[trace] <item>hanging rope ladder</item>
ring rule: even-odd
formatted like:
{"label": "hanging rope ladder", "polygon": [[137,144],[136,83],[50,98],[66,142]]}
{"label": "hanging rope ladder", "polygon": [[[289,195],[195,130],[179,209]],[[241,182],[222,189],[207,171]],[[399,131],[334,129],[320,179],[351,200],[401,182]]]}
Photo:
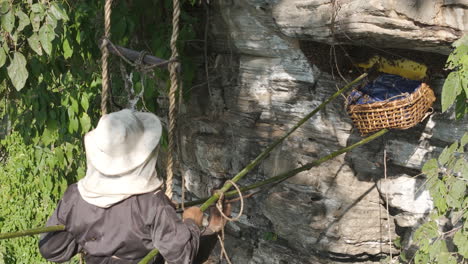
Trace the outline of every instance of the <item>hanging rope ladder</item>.
{"label": "hanging rope ladder", "polygon": [[[171,199],[173,195],[172,187],[173,183],[173,161],[174,143],[176,123],[176,94],[179,85],[178,74],[179,63],[177,61],[178,56],[177,43],[179,35],[180,5],[179,0],[173,0],[173,18],[172,22],[173,27],[170,45],[172,53],[169,63],[169,68],[171,84],[169,92],[169,110],[168,149],[166,173],[166,195]],[[111,18],[112,6],[112,0],[106,0],[104,10],[104,36],[100,46],[102,55],[101,59],[102,65],[102,81],[101,104],[101,109],[102,115],[108,114],[107,106],[109,99],[109,72],[108,68],[109,48],[109,43],[118,54],[123,58],[124,58],[120,52],[110,41]]]}

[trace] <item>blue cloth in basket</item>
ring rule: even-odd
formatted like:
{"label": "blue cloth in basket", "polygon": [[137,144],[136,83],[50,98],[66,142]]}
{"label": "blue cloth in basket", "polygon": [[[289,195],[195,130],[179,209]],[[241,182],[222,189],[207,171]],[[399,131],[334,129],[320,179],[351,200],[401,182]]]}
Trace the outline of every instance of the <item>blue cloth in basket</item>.
{"label": "blue cloth in basket", "polygon": [[420,86],[422,82],[421,81],[411,80],[405,78],[398,75],[388,74],[381,74],[378,78],[364,86],[362,89],[353,91],[348,98],[348,103],[353,105],[358,104],[366,104],[383,101],[387,100],[390,101],[401,99],[407,96],[417,90]]}

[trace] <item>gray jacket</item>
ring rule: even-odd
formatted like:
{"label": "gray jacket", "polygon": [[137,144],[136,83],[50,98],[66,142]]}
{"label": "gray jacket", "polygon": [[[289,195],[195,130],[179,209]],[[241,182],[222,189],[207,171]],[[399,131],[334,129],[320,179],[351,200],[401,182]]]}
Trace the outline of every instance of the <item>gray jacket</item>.
{"label": "gray jacket", "polygon": [[[68,260],[76,254],[80,252],[84,253],[87,264],[123,264],[138,263],[152,248],[157,248],[167,262],[172,264],[185,264],[194,262],[199,246],[200,228],[190,219],[182,220],[178,217],[172,204],[162,191],[154,192],[133,196],[108,208],[101,208],[88,203],[81,198],[76,184],[72,184],[65,193],[54,212],[47,222],[47,226],[56,225],[66,225],[66,231],[51,232],[42,236],[39,243],[40,251],[43,257],[50,261],[57,262],[63,262]],[[153,263],[159,263],[163,260],[154,260]]]}

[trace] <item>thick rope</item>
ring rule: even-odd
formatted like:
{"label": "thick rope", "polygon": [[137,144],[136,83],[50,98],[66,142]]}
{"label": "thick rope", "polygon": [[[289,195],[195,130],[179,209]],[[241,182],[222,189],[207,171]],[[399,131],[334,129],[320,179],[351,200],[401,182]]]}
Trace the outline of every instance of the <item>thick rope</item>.
{"label": "thick rope", "polygon": [[104,24],[105,22],[104,33],[104,38],[101,44],[102,60],[102,84],[101,105],[101,109],[102,115],[107,114],[107,104],[109,97],[109,78],[108,63],[109,51],[107,45],[110,38],[111,16],[111,11],[112,0],[106,0],[105,5]]}
{"label": "thick rope", "polygon": [[[176,113],[176,93],[178,86],[177,70],[179,66],[179,62],[174,62],[169,65],[171,84],[169,94],[169,127],[168,150],[168,156],[166,172],[167,176],[166,181],[166,195],[170,198],[172,198],[173,166],[174,138],[175,127],[176,123],[175,121]],[[171,60],[177,59],[178,55],[177,45],[177,41],[179,33],[179,28],[180,6],[179,0],[173,0],[173,22],[172,20],[173,28],[170,44],[172,52]]]}

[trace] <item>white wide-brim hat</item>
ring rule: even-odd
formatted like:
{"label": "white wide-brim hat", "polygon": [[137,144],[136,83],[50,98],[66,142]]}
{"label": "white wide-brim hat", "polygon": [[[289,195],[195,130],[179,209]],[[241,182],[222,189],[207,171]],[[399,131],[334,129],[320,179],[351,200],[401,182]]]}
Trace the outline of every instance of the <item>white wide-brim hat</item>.
{"label": "white wide-brim hat", "polygon": [[101,117],[96,128],[86,134],[84,140],[87,158],[88,162],[101,173],[109,176],[116,175],[121,175],[136,168],[146,161],[153,152],[157,146],[161,137],[162,129],[161,123],[158,117],[152,113],[138,112],[127,109],[108,114]]}

